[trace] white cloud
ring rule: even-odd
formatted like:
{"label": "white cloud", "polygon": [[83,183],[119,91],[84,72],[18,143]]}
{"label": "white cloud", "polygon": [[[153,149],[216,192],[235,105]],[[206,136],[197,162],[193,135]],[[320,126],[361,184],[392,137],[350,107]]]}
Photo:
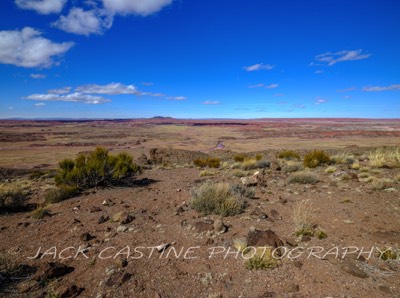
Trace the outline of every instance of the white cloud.
{"label": "white cloud", "polygon": [[98,96],[93,96],[76,92],[69,94],[65,95],[53,94],[33,94],[23,98],[26,99],[30,100],[47,101],[55,101],[76,102],[80,102],[88,104],[100,104],[108,102],[112,101],[111,100]]}
{"label": "white cloud", "polygon": [[63,54],[69,50],[74,45],[72,42],[56,43],[42,37],[41,36],[41,32],[29,27],[25,27],[20,31],[16,30],[10,31],[0,31],[0,63],[6,64],[10,64],[23,67],[49,67],[56,63],[53,58]]}
{"label": "white cloud", "polygon": [[22,9],[33,10],[40,14],[60,13],[64,6],[67,1],[68,0],[15,0],[15,3],[18,7]]}
{"label": "white cloud", "polygon": [[98,34],[102,34],[105,29],[109,29],[112,25],[113,19],[112,15],[103,10],[96,9],[85,11],[83,9],[74,7],[69,12],[68,16],[62,16],[55,22],[51,25],[65,31],[71,33],[82,35]]}
{"label": "white cloud", "polygon": [[33,105],[37,107],[45,106],[47,104],[43,103],[37,103]]}
{"label": "white cloud", "polygon": [[170,5],[174,0],[103,0],[104,7],[110,11],[115,14],[119,14],[123,15],[134,14],[143,16],[147,16],[157,12],[166,6]]}
{"label": "white cloud", "polygon": [[323,70],[317,70],[313,73],[317,74],[321,74],[325,71]]}
{"label": "white cloud", "polygon": [[317,105],[322,104],[327,102],[327,100],[319,97],[317,97],[315,101],[316,106]]}
{"label": "white cloud", "polygon": [[188,99],[184,96],[169,96],[165,98],[169,99],[167,100],[171,100],[182,101]]}
{"label": "white cloud", "polygon": [[255,64],[250,66],[245,66],[244,69],[249,72],[253,71],[262,70],[271,70],[275,67],[273,65],[260,63],[259,64]]}
{"label": "white cloud", "polygon": [[266,86],[262,83],[259,84],[251,85],[247,88],[260,88]]}
{"label": "white cloud", "polygon": [[267,86],[264,87],[268,89],[273,89],[278,87],[280,85],[276,84],[271,84]]}
{"label": "white cloud", "polygon": [[203,102],[202,103],[202,104],[207,105],[217,105],[221,103],[218,101],[205,101]]}
{"label": "white cloud", "polygon": [[385,91],[396,90],[400,90],[400,84],[393,84],[395,85],[383,86],[369,86],[363,87],[362,91],[373,92]]}
{"label": "white cloud", "polygon": [[30,73],[30,77],[36,79],[42,79],[46,78],[46,75],[42,74],[36,74],[32,73],[31,75]]}
{"label": "white cloud", "polygon": [[362,54],[362,49],[357,49],[359,50],[344,50],[333,53],[329,52],[322,54],[316,56],[315,59],[320,62],[325,63],[330,66],[340,62],[358,60],[365,59],[371,56],[370,54]]}
{"label": "white cloud", "polygon": [[70,92],[71,88],[72,87],[62,87],[64,88],[54,89],[48,90],[48,93],[51,94],[66,94]]}
{"label": "white cloud", "polygon": [[133,94],[140,95],[140,93],[134,85],[124,85],[120,83],[111,83],[107,85],[102,85],[92,84],[80,86],[76,88],[76,91],[81,93],[90,94],[106,94],[110,95],[125,94]]}

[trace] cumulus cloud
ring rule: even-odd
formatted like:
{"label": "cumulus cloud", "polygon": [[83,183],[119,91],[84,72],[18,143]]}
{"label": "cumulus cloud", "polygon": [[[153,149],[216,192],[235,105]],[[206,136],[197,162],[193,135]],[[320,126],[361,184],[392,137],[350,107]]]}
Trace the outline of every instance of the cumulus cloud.
{"label": "cumulus cloud", "polygon": [[105,94],[109,95],[126,94],[135,94],[140,95],[140,93],[134,85],[124,85],[120,83],[109,83],[111,84],[104,85],[90,84],[77,87],[76,90],[78,92],[88,94]]}
{"label": "cumulus cloud", "polygon": [[203,102],[202,103],[202,104],[207,105],[217,105],[221,103],[218,101],[205,101]]}
{"label": "cumulus cloud", "polygon": [[21,31],[17,30],[7,31],[0,31],[0,63],[6,64],[10,64],[22,67],[49,67],[56,63],[54,58],[60,56],[69,50],[74,44],[71,42],[55,43],[45,38],[41,37],[41,32],[38,31],[30,27],[24,27]]}
{"label": "cumulus cloud", "polygon": [[33,105],[37,107],[45,106],[47,104],[43,103],[37,103]]}
{"label": "cumulus cloud", "polygon": [[70,92],[71,88],[72,87],[65,87],[61,88],[48,90],[48,93],[51,94],[66,94]]}
{"label": "cumulus cloud", "polygon": [[46,78],[46,75],[42,74],[37,74],[33,73],[29,75],[31,76],[29,77],[36,79],[42,79]]}
{"label": "cumulus cloud", "polygon": [[188,99],[184,96],[170,96],[166,97],[168,100],[182,101]]}
{"label": "cumulus cloud", "polygon": [[174,0],[146,0],[148,1],[140,0],[103,0],[103,4],[105,8],[115,14],[119,14],[123,15],[134,14],[143,16],[147,16],[157,12],[166,6],[170,5]]}
{"label": "cumulus cloud", "polygon": [[250,66],[245,66],[244,69],[249,72],[253,71],[264,70],[271,70],[275,67],[273,65],[260,63],[259,64],[255,64]]}
{"label": "cumulus cloud", "polygon": [[71,33],[82,35],[98,34],[102,34],[105,29],[109,29],[112,25],[113,19],[112,15],[111,15],[104,10],[94,9],[85,11],[81,8],[73,7],[69,12],[68,16],[62,16],[55,22],[51,25],[65,31]]}
{"label": "cumulus cloud", "polygon": [[319,62],[325,63],[330,66],[340,62],[358,60],[365,59],[371,56],[370,54],[364,54],[362,53],[362,49],[357,49],[359,50],[344,50],[333,53],[329,52],[318,55],[314,58]]}
{"label": "cumulus cloud", "polygon": [[74,93],[64,95],[56,94],[33,94],[26,97],[24,97],[24,99],[41,101],[55,101],[76,102],[80,102],[88,104],[100,104],[112,101],[108,99],[103,97],[97,96],[93,96],[76,92]]}
{"label": "cumulus cloud", "polygon": [[29,10],[33,10],[40,14],[44,14],[59,13],[61,12],[67,0],[15,0],[15,3],[19,8]]}
{"label": "cumulus cloud", "polygon": [[400,84],[393,84],[395,85],[383,86],[369,86],[363,87],[362,91],[371,92],[388,91],[395,90],[400,90]]}

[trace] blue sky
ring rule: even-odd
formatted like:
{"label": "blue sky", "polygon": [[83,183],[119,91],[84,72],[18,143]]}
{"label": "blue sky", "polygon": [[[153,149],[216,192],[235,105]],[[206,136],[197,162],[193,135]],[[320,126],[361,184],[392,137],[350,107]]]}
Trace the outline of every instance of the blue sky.
{"label": "blue sky", "polygon": [[0,118],[22,117],[27,118],[133,118],[159,116],[186,118],[356,117],[361,118],[400,118],[400,1],[386,0],[369,1],[315,0],[201,0],[1,0],[0,5]]}

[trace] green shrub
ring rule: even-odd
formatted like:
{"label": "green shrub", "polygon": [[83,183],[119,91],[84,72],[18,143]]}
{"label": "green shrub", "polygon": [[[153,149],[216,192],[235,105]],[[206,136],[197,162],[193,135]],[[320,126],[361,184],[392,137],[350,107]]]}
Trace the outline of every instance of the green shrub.
{"label": "green shrub", "polygon": [[45,195],[45,203],[48,204],[54,204],[73,197],[78,195],[80,192],[78,188],[75,186],[61,185],[56,189],[52,189],[48,191]]}
{"label": "green shrub", "polygon": [[326,164],[330,162],[330,156],[325,152],[321,150],[314,150],[314,151],[307,153],[304,157],[304,166],[310,168],[314,168],[320,165]]}
{"label": "green shrub", "polygon": [[300,172],[294,173],[289,176],[288,183],[308,184],[315,184],[319,182],[319,178],[314,174],[307,171],[302,171],[304,172]]}
{"label": "green shrub", "polygon": [[388,260],[397,260],[400,256],[398,253],[400,252],[394,249],[390,248],[385,248],[387,249],[382,249],[383,253],[380,253],[380,259],[387,261]]}
{"label": "green shrub", "polygon": [[243,198],[239,196],[232,191],[232,187],[227,183],[214,183],[210,181],[207,181],[199,187],[192,190],[192,198],[191,205],[193,209],[206,215],[211,214],[215,214],[223,216],[230,216],[238,214],[242,212],[245,206]]}
{"label": "green shrub", "polygon": [[263,158],[264,157],[260,154],[256,154],[254,158],[258,161],[261,161]]}
{"label": "green shrub", "polygon": [[24,193],[20,190],[6,190],[8,191],[4,191],[0,192],[0,213],[3,212],[16,212],[20,211],[25,208],[26,204],[26,198]]}
{"label": "green shrub", "polygon": [[201,168],[207,167],[212,168],[219,168],[220,166],[221,161],[219,158],[215,158],[209,157],[205,159],[204,158],[200,158],[193,160],[194,165]]}
{"label": "green shrub", "polygon": [[279,159],[294,160],[299,160],[300,158],[300,156],[296,151],[292,150],[286,150],[279,152],[277,156]]}
{"label": "green shrub", "polygon": [[252,257],[247,260],[245,264],[245,267],[250,270],[265,270],[274,268],[278,266],[278,261],[274,257],[272,253],[273,252],[271,248],[267,247],[257,247],[255,251],[255,252],[250,251],[249,253],[253,253]]}
{"label": "green shrub", "polygon": [[93,187],[114,185],[120,183],[123,179],[134,175],[140,172],[141,170],[139,166],[133,163],[133,158],[129,154],[122,152],[115,156],[110,154],[106,149],[99,147],[93,151],[88,153],[81,153],[76,157],[75,161],[71,159],[64,159],[59,164],[59,170],[56,176],[54,177],[57,185],[62,185],[75,186],[80,189],[85,189]]}
{"label": "green shrub", "polygon": [[327,238],[328,236],[326,232],[322,230],[320,230],[316,232],[316,237],[321,240]]}
{"label": "green shrub", "polygon": [[235,162],[243,162],[246,158],[247,160],[248,156],[244,154],[238,154],[233,157],[233,158]]}

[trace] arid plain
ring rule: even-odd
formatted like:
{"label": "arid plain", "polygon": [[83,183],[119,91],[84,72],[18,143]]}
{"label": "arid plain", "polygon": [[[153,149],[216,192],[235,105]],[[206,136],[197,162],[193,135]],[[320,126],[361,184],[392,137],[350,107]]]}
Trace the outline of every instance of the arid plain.
{"label": "arid plain", "polygon": [[[157,117],[152,119],[92,121],[0,121],[0,190],[2,196],[0,222],[0,295],[6,297],[400,297],[400,120],[337,119],[184,120]],[[56,179],[59,161],[91,153],[97,147],[104,147],[112,156],[126,151],[142,169],[119,184],[84,188],[63,200],[51,200],[50,195],[60,190]],[[210,201],[198,203],[207,193],[212,199],[222,193],[230,198],[218,208],[212,210]],[[18,208],[12,208],[12,194],[18,194]],[[259,248],[268,247],[265,254],[259,256]]]}

